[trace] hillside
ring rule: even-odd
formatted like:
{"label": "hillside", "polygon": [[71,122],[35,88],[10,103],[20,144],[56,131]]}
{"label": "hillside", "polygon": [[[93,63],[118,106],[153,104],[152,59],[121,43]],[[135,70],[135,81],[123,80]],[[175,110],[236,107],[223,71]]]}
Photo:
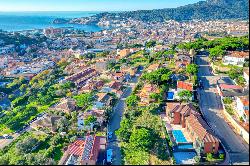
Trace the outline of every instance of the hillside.
{"label": "hillside", "polygon": [[110,13],[106,12],[102,13],[89,17],[77,18],[69,20],[67,19],[58,19],[54,20],[54,23],[58,24],[66,22],[76,24],[96,24],[104,18],[110,20],[124,19],[133,18],[131,19],[147,22],[162,22],[166,20],[186,21],[191,20],[197,19],[202,20],[210,20],[233,19],[237,19],[244,20],[249,19],[249,0],[208,0],[206,1],[201,1],[196,3],[183,6],[175,8],[170,8],[150,10],[126,11],[128,12]]}
{"label": "hillside", "polygon": [[249,0],[209,0],[205,1],[201,1],[197,3],[179,7],[177,8],[164,9],[154,10],[145,10],[129,12],[123,12],[118,14],[122,17],[129,17],[133,18],[137,20],[146,21],[162,21],[171,19],[179,21],[191,20],[196,19],[208,20],[221,19],[247,19],[249,18],[248,13],[249,15]]}

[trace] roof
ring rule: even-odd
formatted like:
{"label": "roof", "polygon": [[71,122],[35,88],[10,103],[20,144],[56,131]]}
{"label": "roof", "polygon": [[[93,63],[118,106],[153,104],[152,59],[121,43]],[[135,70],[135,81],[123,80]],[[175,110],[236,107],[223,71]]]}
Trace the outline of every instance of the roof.
{"label": "roof", "polygon": [[160,64],[156,63],[155,64],[151,64],[147,69],[148,70],[157,70],[158,69]]}
{"label": "roof", "polygon": [[247,74],[249,77],[249,68],[247,68],[243,70],[245,74]]}
{"label": "roof", "polygon": [[177,84],[177,88],[184,89],[189,91],[193,91],[193,84],[192,83],[188,83],[183,81],[178,81]]}
{"label": "roof", "polygon": [[46,127],[51,128],[52,131],[55,131],[56,129],[56,124],[58,120],[62,118],[62,116],[50,115],[45,116],[43,119],[41,119],[37,120],[33,122],[31,126],[35,127],[37,126],[42,127]]}
{"label": "roof", "polygon": [[219,141],[215,136],[211,134],[211,130],[204,120],[199,116],[191,114],[191,115],[186,118],[186,122],[191,126],[192,130],[199,138],[201,140],[204,142],[219,142]]}
{"label": "roof", "polygon": [[69,145],[68,150],[69,154],[73,154],[79,156],[82,154],[85,142],[84,140],[76,140],[75,142]]}
{"label": "roof", "polygon": [[110,84],[110,88],[119,90],[121,88],[122,84],[121,83],[116,81],[112,81]]}
{"label": "roof", "polygon": [[106,146],[106,138],[101,136],[96,136],[90,135],[86,137],[86,139],[82,153],[81,158],[81,160],[92,160],[97,161],[98,155],[100,151],[100,148],[101,150],[103,145]]}
{"label": "roof", "polygon": [[225,56],[231,57],[240,58],[249,58],[249,52],[239,51],[230,51],[232,52],[227,52],[229,53]]}
{"label": "roof", "polygon": [[242,102],[244,106],[249,106],[249,96],[239,96],[240,101]]}
{"label": "roof", "polygon": [[62,99],[61,99],[60,103],[59,103],[53,107],[52,108],[52,109],[61,110],[74,111],[76,107],[76,101],[74,99],[70,98],[64,98]]}
{"label": "roof", "polygon": [[98,101],[100,101],[104,99],[106,97],[107,93],[97,93]]}
{"label": "roof", "polygon": [[242,87],[237,85],[233,85],[223,84],[219,84],[219,86],[222,90],[227,89],[235,89],[236,90],[237,89],[242,90]]}
{"label": "roof", "polygon": [[175,112],[179,112],[183,115],[185,116],[189,116],[191,114],[195,114],[199,115],[199,114],[191,103],[186,104],[176,103],[167,103],[167,108],[166,106],[167,110],[168,110],[172,113]]}

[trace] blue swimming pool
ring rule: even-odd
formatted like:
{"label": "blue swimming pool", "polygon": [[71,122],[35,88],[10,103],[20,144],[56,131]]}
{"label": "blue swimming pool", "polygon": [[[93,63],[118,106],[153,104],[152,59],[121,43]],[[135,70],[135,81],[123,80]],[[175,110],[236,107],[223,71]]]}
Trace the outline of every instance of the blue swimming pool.
{"label": "blue swimming pool", "polygon": [[167,100],[173,100],[174,98],[174,92],[167,92]]}
{"label": "blue swimming pool", "polygon": [[176,143],[186,143],[187,141],[181,130],[173,130],[172,132],[174,137],[176,141]]}
{"label": "blue swimming pool", "polygon": [[190,144],[182,144],[178,145],[178,149],[193,149],[193,146],[190,142]]}

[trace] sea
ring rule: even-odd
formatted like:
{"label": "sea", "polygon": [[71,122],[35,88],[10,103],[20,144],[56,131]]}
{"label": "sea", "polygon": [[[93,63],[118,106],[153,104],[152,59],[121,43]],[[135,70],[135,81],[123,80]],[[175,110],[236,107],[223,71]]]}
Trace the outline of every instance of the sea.
{"label": "sea", "polygon": [[94,15],[99,13],[101,12],[94,12],[90,11],[92,12],[0,12],[0,29],[2,30],[11,32],[29,30],[42,29],[50,27],[59,28],[65,28],[70,27],[76,29],[83,30],[87,32],[96,32],[105,29],[104,27],[100,27],[96,25],[89,25],[67,24],[54,24],[52,23],[54,19],[59,18],[73,18],[86,17]]}

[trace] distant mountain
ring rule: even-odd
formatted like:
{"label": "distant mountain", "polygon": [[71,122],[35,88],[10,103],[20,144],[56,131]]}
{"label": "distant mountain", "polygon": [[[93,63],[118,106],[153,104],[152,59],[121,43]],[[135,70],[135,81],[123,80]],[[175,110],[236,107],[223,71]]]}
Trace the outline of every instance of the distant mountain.
{"label": "distant mountain", "polygon": [[170,8],[150,10],[126,11],[128,12],[110,13],[106,12],[97,14],[93,16],[80,18],[70,19],[72,20],[64,19],[58,19],[53,22],[55,23],[64,23],[66,22],[76,24],[98,24],[103,18],[111,20],[124,19],[133,18],[131,19],[147,22],[162,22],[166,20],[186,21],[191,20],[212,20],[231,19],[235,19],[244,20],[249,19],[249,0],[208,0],[202,1],[196,3],[183,6],[175,8]]}
{"label": "distant mountain", "polygon": [[162,21],[171,19],[179,21],[198,19],[206,20],[223,19],[249,19],[249,0],[209,0],[205,1],[200,1],[200,2],[175,8],[171,8],[151,10],[145,10],[126,12],[118,13],[122,17],[129,17],[133,18],[137,20],[146,21]]}

